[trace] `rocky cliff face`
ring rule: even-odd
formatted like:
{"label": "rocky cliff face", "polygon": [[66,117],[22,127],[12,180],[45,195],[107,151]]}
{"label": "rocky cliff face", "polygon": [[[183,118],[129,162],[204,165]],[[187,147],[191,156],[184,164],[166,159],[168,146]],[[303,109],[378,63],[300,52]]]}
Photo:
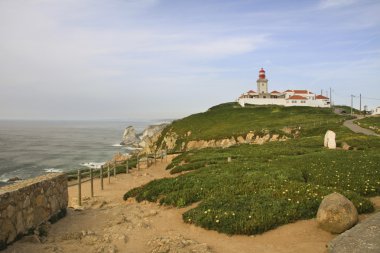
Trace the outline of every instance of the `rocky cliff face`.
{"label": "rocky cliff face", "polygon": [[128,126],[124,131],[122,139],[121,145],[132,145],[136,144],[139,140],[139,139],[133,126]]}
{"label": "rocky cliff face", "polygon": [[162,142],[158,150],[162,149],[166,149],[170,151],[185,151],[197,149],[208,148],[227,148],[234,145],[241,144],[256,144],[261,145],[267,142],[276,141],[284,141],[290,138],[285,135],[273,134],[268,132],[264,133],[256,133],[251,131],[245,135],[238,136],[236,137],[232,136],[229,138],[206,140],[194,140],[186,141],[186,138],[190,136],[191,132],[182,137],[172,131],[168,131],[164,137]]}
{"label": "rocky cliff face", "polygon": [[154,153],[157,147],[156,148],[156,143],[163,130],[163,129],[169,124],[165,123],[163,124],[155,125],[151,125],[146,128],[141,134],[136,134],[136,133],[135,129],[131,126],[127,127],[124,132],[122,140],[121,145],[125,145],[137,147],[143,149],[139,152],[142,153]]}
{"label": "rocky cliff face", "polygon": [[296,138],[299,133],[299,129],[282,129],[283,134],[274,134],[266,130],[258,132],[251,131],[246,134],[238,136],[232,136],[228,138],[207,140],[189,140],[191,136],[191,131],[187,132],[184,136],[180,136],[171,129],[165,132],[161,142],[157,143],[163,131],[169,124],[162,124],[158,125],[152,125],[146,128],[138,138],[133,128],[131,127],[126,128],[123,138],[123,143],[129,143],[127,145],[133,145],[142,148],[139,153],[152,154],[157,151],[158,152],[162,150],[175,151],[185,151],[206,148],[225,148],[239,144],[256,144],[260,145],[272,141],[284,141],[290,138],[286,136],[291,135]]}
{"label": "rocky cliff face", "polygon": [[142,152],[145,153],[153,153],[155,152],[157,148],[157,144],[156,143],[161,134],[163,130],[163,129],[169,124],[165,123],[164,124],[154,125],[148,126],[143,132],[141,136],[141,140],[139,143],[139,147],[143,148]]}

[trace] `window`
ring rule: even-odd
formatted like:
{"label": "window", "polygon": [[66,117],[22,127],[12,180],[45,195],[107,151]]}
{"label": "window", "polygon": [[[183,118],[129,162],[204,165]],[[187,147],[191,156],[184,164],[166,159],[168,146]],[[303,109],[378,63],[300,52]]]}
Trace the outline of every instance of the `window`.
{"label": "window", "polygon": [[306,103],[306,101],[301,101],[301,103]]}
{"label": "window", "polygon": [[292,100],[292,103],[297,103],[297,101],[296,100]]}

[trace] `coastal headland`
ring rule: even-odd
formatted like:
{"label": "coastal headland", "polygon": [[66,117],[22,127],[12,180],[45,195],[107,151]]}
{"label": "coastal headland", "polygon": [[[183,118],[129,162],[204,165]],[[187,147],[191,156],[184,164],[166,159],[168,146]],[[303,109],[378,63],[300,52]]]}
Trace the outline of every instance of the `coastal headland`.
{"label": "coastal headland", "polygon": [[[337,115],[329,108],[286,108],[275,106],[249,106],[242,108],[233,103],[213,107],[206,112],[192,115],[165,126],[152,142],[141,151],[139,170],[133,163],[137,157],[130,158],[131,172],[125,175],[125,163],[116,168],[119,173],[104,182],[104,190],[100,190],[99,179],[94,182],[95,196],[91,198],[89,181],[82,184],[82,205],[78,207],[78,185],[69,186],[69,208],[66,217],[48,228],[42,241],[31,242],[22,239],[9,246],[4,252],[204,252],[327,252],[326,245],[337,236],[321,229],[314,218],[323,198],[333,192],[341,193],[351,201],[360,215],[358,220],[363,220],[379,211],[380,204],[379,160],[379,137],[353,133],[342,124],[350,119],[350,115]],[[159,159],[148,168],[143,157],[161,151],[172,153],[166,159]],[[336,132],[336,147],[332,149],[323,147],[323,137],[327,130]]]}

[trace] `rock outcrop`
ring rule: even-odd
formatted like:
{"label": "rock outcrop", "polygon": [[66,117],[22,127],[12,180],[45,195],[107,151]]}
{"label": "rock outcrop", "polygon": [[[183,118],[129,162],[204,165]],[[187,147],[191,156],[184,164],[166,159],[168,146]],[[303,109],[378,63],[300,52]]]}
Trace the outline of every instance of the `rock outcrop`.
{"label": "rock outcrop", "polygon": [[335,139],[336,135],[333,131],[329,130],[328,130],[325,135],[324,140],[324,147],[326,147],[330,149],[336,149],[336,143]]}
{"label": "rock outcrop", "polygon": [[[164,124],[152,125],[148,126],[141,134],[137,134],[135,130],[132,126],[127,127],[124,132],[122,140],[121,145],[125,145],[132,146],[137,148],[141,148],[140,153],[154,153],[156,150],[156,143],[161,134],[161,133],[168,124],[166,123],[162,123]],[[122,157],[124,158],[120,158],[123,160],[127,159],[129,157]],[[113,159],[116,160],[118,159]]]}
{"label": "rock outcrop", "polygon": [[139,139],[133,126],[128,126],[124,131],[122,139],[121,145],[132,145],[136,144],[139,140]]}
{"label": "rock outcrop", "polygon": [[161,132],[168,124],[166,123],[162,123],[164,124],[155,125],[151,125],[146,128],[143,132],[141,138],[143,141],[146,138],[151,138],[156,135],[158,134],[156,133],[161,133]]}
{"label": "rock outcrop", "polygon": [[174,132],[170,131],[164,136],[163,141],[162,145],[161,143],[161,148],[165,148],[169,150],[173,150],[176,146],[176,143],[179,136]]}
{"label": "rock outcrop", "polygon": [[151,125],[146,128],[143,132],[141,136],[141,140],[139,143],[139,147],[143,147],[143,152],[148,153],[154,153],[157,147],[156,148],[156,143],[163,130],[163,129],[169,124],[165,123],[163,124],[155,125]]}
{"label": "rock outcrop", "polygon": [[[287,136],[291,134],[296,137],[297,132],[290,128],[283,129],[284,134],[271,134],[268,130],[264,130],[257,133],[253,131],[248,132],[246,135],[241,135],[236,137],[232,136],[227,138],[206,140],[191,140],[192,131],[188,131],[184,134],[180,136],[172,129],[165,130],[164,136],[161,135],[163,131],[169,124],[160,124],[158,125],[152,125],[146,128],[140,135],[136,135],[133,127],[129,127],[125,130],[122,144],[127,145],[131,145],[143,149],[139,152],[143,154],[145,153],[152,154],[155,152],[160,152],[161,150],[178,151],[183,151],[206,148],[226,148],[238,144],[256,144],[260,145],[267,142],[278,141],[285,141],[290,138]],[[161,136],[163,141],[157,142]]]}
{"label": "rock outcrop", "polygon": [[[168,131],[164,137],[159,149],[165,149],[172,150],[177,149],[180,151],[185,151],[197,149],[210,148],[227,148],[239,144],[257,144],[261,145],[267,142],[276,141],[284,141],[288,139],[285,135],[281,136],[280,134],[270,134],[269,132],[262,134],[256,134],[255,132],[251,131],[245,135],[239,135],[241,136],[220,139],[202,140],[192,140],[186,141],[187,137],[191,135],[187,133],[183,138],[179,136],[174,132]],[[181,143],[176,143],[180,141],[182,139]]]}
{"label": "rock outcrop", "polygon": [[317,214],[317,222],[320,227],[326,231],[337,234],[345,231],[355,225],[358,221],[358,213],[355,207],[352,202],[342,195],[338,193],[332,193],[325,197],[322,201],[319,207]]}

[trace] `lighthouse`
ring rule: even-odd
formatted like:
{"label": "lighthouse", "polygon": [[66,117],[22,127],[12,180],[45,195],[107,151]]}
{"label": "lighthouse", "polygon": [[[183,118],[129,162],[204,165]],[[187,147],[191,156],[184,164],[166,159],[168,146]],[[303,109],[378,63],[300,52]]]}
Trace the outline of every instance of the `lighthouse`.
{"label": "lighthouse", "polygon": [[257,91],[259,94],[259,95],[263,94],[267,94],[268,92],[268,80],[267,80],[265,75],[265,71],[262,67],[261,70],[259,72],[259,77],[257,81]]}

